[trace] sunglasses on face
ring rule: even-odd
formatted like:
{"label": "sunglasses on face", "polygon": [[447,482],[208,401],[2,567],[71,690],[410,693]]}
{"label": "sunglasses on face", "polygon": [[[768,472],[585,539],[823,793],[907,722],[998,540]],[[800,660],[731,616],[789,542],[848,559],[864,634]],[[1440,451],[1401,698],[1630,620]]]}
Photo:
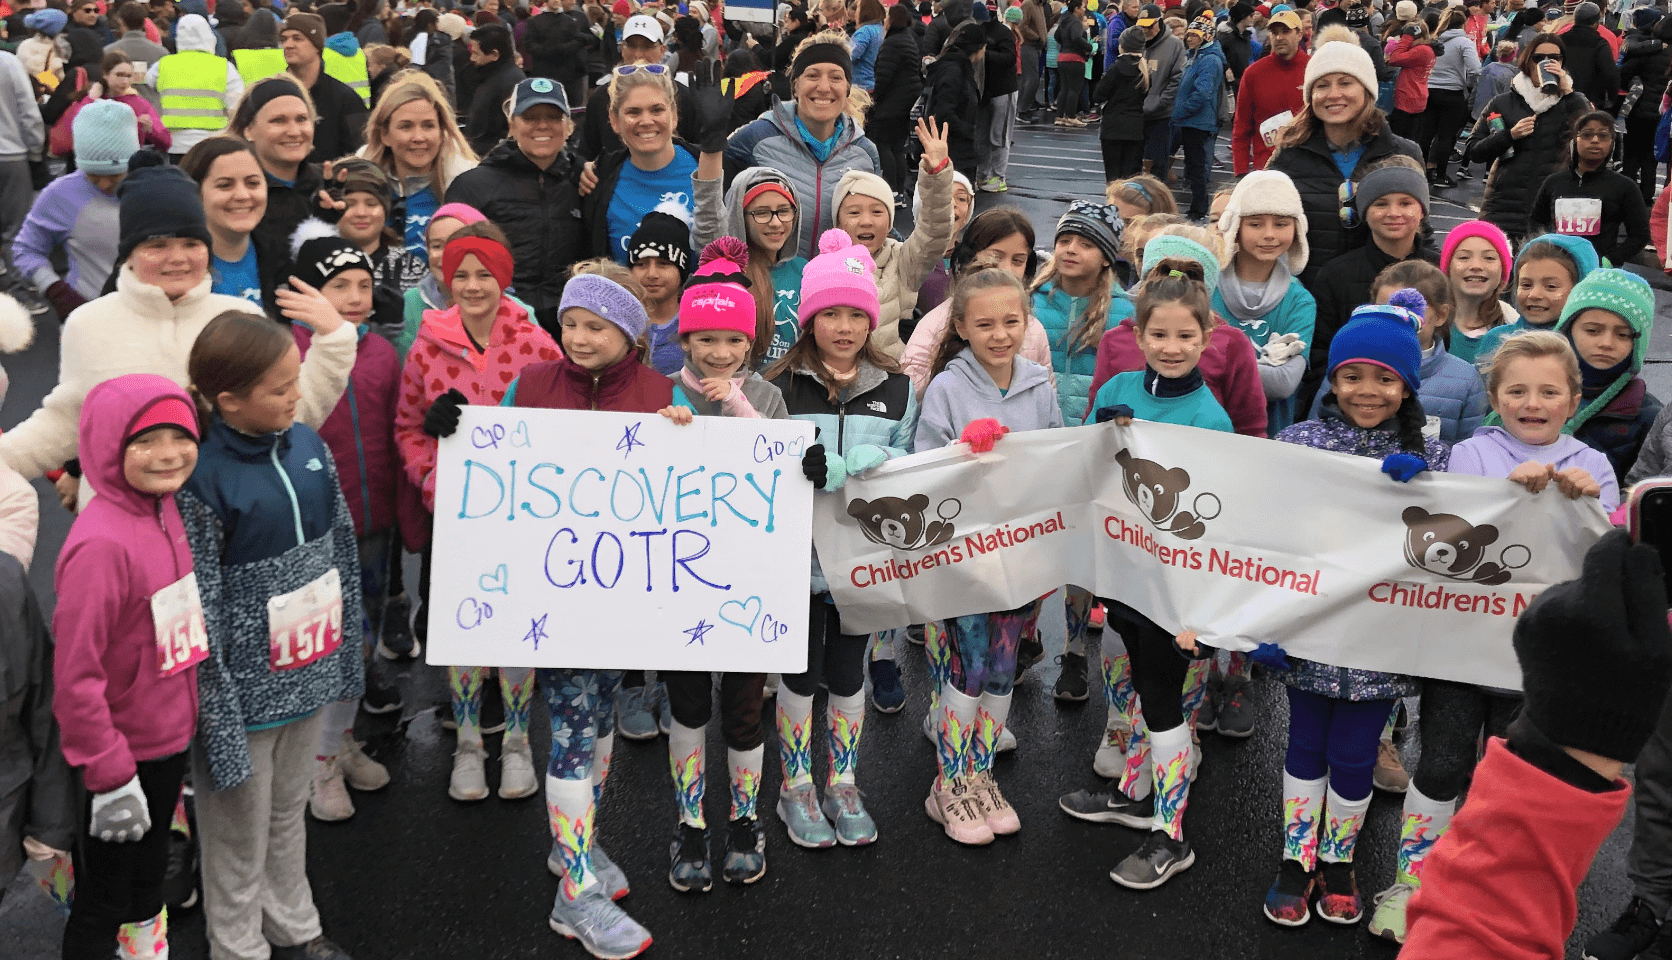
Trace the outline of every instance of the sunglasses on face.
{"label": "sunglasses on face", "polygon": [[1551,62],[1561,63],[1564,58],[1562,54],[1554,53],[1539,53],[1533,55],[1532,62],[1536,63]]}
{"label": "sunglasses on face", "polygon": [[643,64],[626,64],[615,67],[613,71],[614,75],[624,77],[639,72],[643,72],[654,75],[662,75],[668,71],[668,67],[661,63],[645,63]]}

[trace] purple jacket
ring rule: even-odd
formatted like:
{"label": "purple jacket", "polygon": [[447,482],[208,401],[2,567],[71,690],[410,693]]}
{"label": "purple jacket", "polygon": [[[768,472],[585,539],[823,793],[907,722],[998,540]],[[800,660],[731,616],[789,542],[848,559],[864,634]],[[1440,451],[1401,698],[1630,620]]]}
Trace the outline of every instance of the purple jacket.
{"label": "purple jacket", "polygon": [[128,484],[123,471],[124,439],[137,418],[165,395],[191,402],[186,393],[167,378],[150,374],[131,374],[102,382],[89,392],[81,412],[79,447],[84,474],[98,492],[78,513],[56,564],[55,581],[60,598],[52,624],[57,643],[53,708],[61,730],[63,752],[71,765],[83,769],[86,787],[95,794],[116,789],[136,775],[136,762],[168,757],[185,750],[195,730],[198,707],[196,666],[165,678],[158,666],[158,647],[150,604],[152,595],[195,570],[174,496],[159,498],[139,493]]}
{"label": "purple jacket", "polygon": [[[397,482],[402,472],[394,438],[394,417],[402,370],[392,343],[361,325],[357,353],[345,393],[318,431],[335,458],[340,484],[351,513],[357,538],[391,529],[395,524]],[[304,358],[311,344],[312,331],[300,323],[290,328]]]}
{"label": "purple jacket", "polygon": [[1547,446],[1533,446],[1516,439],[1502,427],[1482,427],[1472,437],[1457,444],[1451,451],[1448,472],[1494,478],[1505,478],[1522,463],[1533,461],[1554,465],[1558,471],[1578,466],[1589,472],[1601,485],[1600,503],[1610,514],[1619,504],[1620,492],[1613,468],[1606,455],[1572,436],[1564,435]]}
{"label": "purple jacket", "polygon": [[[118,245],[118,199],[99,190],[83,172],[73,172],[53,180],[40,192],[16,236],[13,254],[16,267],[42,292],[62,278],[87,300],[99,298],[115,264]],[[68,252],[68,277],[61,278],[49,260],[54,248],[63,244]]]}
{"label": "purple jacket", "polygon": [[[1295,688],[1323,696],[1352,701],[1384,700],[1419,694],[1422,681],[1407,675],[1337,667],[1291,657],[1292,669],[1279,675],[1283,682]],[[1279,433],[1275,439],[1319,449],[1379,459],[1402,451],[1392,420],[1370,429],[1359,428],[1345,419],[1331,396],[1324,404],[1321,418],[1292,425]],[[1445,473],[1448,468],[1448,451],[1444,444],[1433,438],[1425,438],[1426,458],[1432,470]]]}

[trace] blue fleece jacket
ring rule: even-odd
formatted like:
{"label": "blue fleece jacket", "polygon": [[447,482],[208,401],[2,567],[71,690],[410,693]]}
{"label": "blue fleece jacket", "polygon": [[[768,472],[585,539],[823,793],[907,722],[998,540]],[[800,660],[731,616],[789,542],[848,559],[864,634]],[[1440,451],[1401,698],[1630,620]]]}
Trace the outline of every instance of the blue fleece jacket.
{"label": "blue fleece jacket", "polygon": [[[89,300],[99,297],[115,265],[118,243],[119,209],[117,198],[98,189],[86,174],[78,171],[59,177],[48,184],[36,198],[15,239],[13,255],[15,265],[40,291],[63,278],[83,297]],[[54,250],[63,245],[68,255],[68,277],[61,277],[49,261]]]}

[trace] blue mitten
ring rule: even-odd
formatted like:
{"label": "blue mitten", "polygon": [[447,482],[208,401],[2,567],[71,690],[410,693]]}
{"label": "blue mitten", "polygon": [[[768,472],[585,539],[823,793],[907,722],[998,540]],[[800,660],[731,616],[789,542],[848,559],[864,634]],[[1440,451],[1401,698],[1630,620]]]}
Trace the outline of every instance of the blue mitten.
{"label": "blue mitten", "polygon": [[1250,659],[1254,662],[1276,671],[1285,672],[1289,671],[1292,667],[1283,648],[1275,644],[1269,643],[1260,643],[1249,655]]}
{"label": "blue mitten", "polygon": [[807,448],[802,460],[803,471],[808,480],[814,484],[815,488],[830,491],[836,490],[844,484],[847,477],[846,466],[840,456],[827,456],[823,444],[816,444]]}
{"label": "blue mitten", "polygon": [[855,476],[860,475],[881,465],[889,459],[888,453],[881,447],[870,444],[863,444],[855,447],[846,457],[846,467],[848,476]]}
{"label": "blue mitten", "polygon": [[1423,457],[1409,452],[1400,452],[1387,456],[1382,462],[1381,471],[1399,482],[1406,483],[1420,473],[1429,469],[1429,465]]}

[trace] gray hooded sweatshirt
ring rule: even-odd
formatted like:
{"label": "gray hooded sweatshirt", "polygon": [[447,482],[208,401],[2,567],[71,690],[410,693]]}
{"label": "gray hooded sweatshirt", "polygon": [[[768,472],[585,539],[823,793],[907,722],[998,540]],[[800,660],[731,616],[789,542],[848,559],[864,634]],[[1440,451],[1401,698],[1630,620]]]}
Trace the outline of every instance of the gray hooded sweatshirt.
{"label": "gray hooded sweatshirt", "polygon": [[1010,387],[1003,394],[967,346],[930,383],[924,394],[912,449],[919,451],[937,449],[957,442],[964,428],[973,420],[992,417],[1014,432],[1056,428],[1064,425],[1048,368],[1019,356],[1015,357]]}
{"label": "gray hooded sweatshirt", "polygon": [[[744,211],[744,199],[750,190],[764,182],[775,180],[787,186],[799,210],[803,205],[803,193],[785,173],[770,167],[750,167],[737,174],[729,190],[722,192],[722,179],[704,180],[692,174],[693,194],[696,201],[693,231],[697,252],[723,234],[747,241],[749,236]],[[799,309],[802,271],[808,261],[796,253],[801,244],[802,219],[798,216],[791,224],[790,232],[772,268],[772,291],[750,290],[753,297],[771,296],[774,304],[774,336],[763,361],[763,368],[774,363],[786,353],[800,334]]]}
{"label": "gray hooded sweatshirt", "polygon": [[[742,384],[742,396],[762,419],[787,419],[789,414],[780,389],[754,372],[749,370]],[[688,371],[700,382],[703,376],[687,357],[683,370],[673,378],[675,387],[675,403],[684,402],[697,416],[735,416],[725,406],[724,402],[712,402],[698,390],[691,388],[686,382],[683,372]]]}

